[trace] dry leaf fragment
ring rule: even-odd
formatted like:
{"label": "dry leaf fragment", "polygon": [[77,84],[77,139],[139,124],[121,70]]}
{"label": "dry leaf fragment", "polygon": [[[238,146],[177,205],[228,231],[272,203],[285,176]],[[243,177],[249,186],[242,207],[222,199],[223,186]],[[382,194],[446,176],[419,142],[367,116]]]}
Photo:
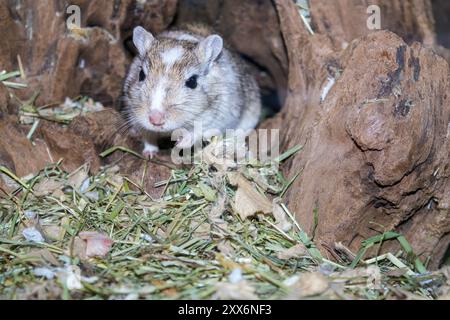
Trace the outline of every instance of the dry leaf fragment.
{"label": "dry leaf fragment", "polygon": [[335,277],[347,279],[349,280],[354,279],[363,278],[365,279],[367,288],[374,289],[378,289],[381,287],[382,277],[381,271],[378,265],[370,265],[368,267],[362,268],[350,269],[334,274]]}
{"label": "dry leaf fragment", "polygon": [[200,239],[209,239],[211,234],[211,224],[207,223],[199,223],[199,221],[195,219],[192,219],[190,223],[192,229],[194,229],[193,236]]}
{"label": "dry leaf fragment", "polygon": [[276,221],[276,226],[280,229],[285,232],[289,231],[292,227],[292,223],[290,222],[289,221],[286,213],[281,206],[276,202],[279,200],[274,200],[273,207],[273,215]]}
{"label": "dry leaf fragment", "polygon": [[63,183],[52,178],[45,178],[34,186],[34,195],[38,197],[40,197],[50,195],[57,191],[57,190],[61,190],[64,186],[64,184]]}
{"label": "dry leaf fragment", "polygon": [[87,260],[86,251],[87,246],[86,241],[83,240],[78,236],[74,238],[73,242],[70,247],[66,250],[66,254],[70,256],[77,257],[81,260]]}
{"label": "dry leaf fragment", "polygon": [[407,274],[409,270],[407,269],[409,268],[401,268],[397,269],[391,270],[385,273],[386,276],[393,277],[401,277]]}
{"label": "dry leaf fragment", "polygon": [[120,188],[124,183],[124,179],[123,176],[116,174],[114,175],[109,176],[108,181],[110,181],[116,188]]}
{"label": "dry leaf fragment", "polygon": [[224,268],[233,270],[230,274],[228,278],[228,282],[220,282],[215,284],[216,292],[213,297],[213,299],[230,300],[256,300],[257,297],[255,293],[255,289],[243,278],[242,271],[242,267],[237,263],[231,260],[226,258],[219,253],[216,257],[219,262]]}
{"label": "dry leaf fragment", "polygon": [[354,253],[346,246],[341,242],[336,242],[334,245],[334,249],[339,252],[339,253],[344,254],[348,257],[348,259],[352,261],[353,260],[356,258],[356,254]]}
{"label": "dry leaf fragment", "polygon": [[55,225],[49,225],[45,226],[42,226],[45,235],[49,240],[59,241],[63,239],[65,233],[65,229],[63,227]]}
{"label": "dry leaf fragment", "polygon": [[258,299],[255,293],[255,289],[245,280],[243,280],[237,283],[220,282],[215,285],[216,289],[216,292],[214,296],[215,299],[226,300],[254,300]]}
{"label": "dry leaf fragment", "polygon": [[216,195],[216,191],[206,184],[200,181],[198,185],[202,193],[206,200],[212,202],[216,201],[217,197]]}
{"label": "dry leaf fragment", "polygon": [[226,172],[230,168],[236,168],[238,164],[244,159],[247,153],[247,149],[245,143],[245,139],[240,139],[236,137],[232,137],[227,139],[213,139],[202,151],[201,156],[203,161],[208,164],[216,168],[220,172]]}
{"label": "dry leaf fragment", "polygon": [[37,258],[42,261],[40,262],[46,263],[50,263],[51,265],[58,266],[60,265],[60,263],[53,254],[48,249],[44,248],[45,249],[34,249],[30,250],[30,251],[26,257],[32,257]]}
{"label": "dry leaf fragment", "polygon": [[247,172],[248,177],[249,176],[250,180],[254,181],[256,184],[266,192],[277,194],[281,192],[282,188],[282,186],[275,185],[269,182],[267,176],[260,172],[260,169],[254,168],[249,168]]}
{"label": "dry leaf fragment", "polygon": [[36,276],[40,277],[44,277],[48,280],[49,280],[53,279],[56,275],[56,273],[52,270],[50,268],[42,267],[38,267],[34,269],[33,268],[33,272]]}
{"label": "dry leaf fragment", "polygon": [[52,194],[52,196],[58,199],[62,202],[66,201],[65,200],[65,195],[62,189],[59,189],[55,190]]}
{"label": "dry leaf fragment", "polygon": [[211,224],[211,228],[214,232],[214,235],[219,237],[224,237],[226,232],[228,229],[228,223],[222,218],[222,214],[223,214],[225,210],[226,198],[225,196],[219,193],[217,201],[213,204],[212,204],[211,208],[208,212],[209,223]]}
{"label": "dry leaf fragment", "polygon": [[32,228],[25,228],[22,232],[23,235],[26,240],[32,242],[38,243],[42,243],[46,241],[45,240],[41,233],[34,227],[30,227]]}
{"label": "dry leaf fragment", "polygon": [[234,207],[235,209],[243,220],[254,215],[259,213],[264,214],[271,214],[273,209],[272,203],[263,195],[256,191],[252,184],[241,175],[239,174],[229,174],[228,176],[231,184],[239,186],[237,192],[236,190]]}
{"label": "dry leaf fragment", "polygon": [[231,242],[228,240],[223,240],[219,242],[217,246],[218,250],[225,256],[229,257],[233,257],[235,255],[235,251],[233,247],[231,246]]}
{"label": "dry leaf fragment", "polygon": [[85,167],[80,169],[71,175],[68,180],[68,184],[72,187],[78,190],[82,187],[85,182],[88,181],[89,175],[88,177],[87,168]]}
{"label": "dry leaf fragment", "polygon": [[40,225],[39,216],[33,211],[27,211],[23,213],[26,218],[23,222],[23,223],[27,229],[28,228],[37,227],[37,229],[40,229]]}
{"label": "dry leaf fragment", "polygon": [[348,269],[341,272],[336,272],[334,275],[335,277],[352,279],[350,278],[364,278],[374,276],[381,276],[381,272],[378,266],[374,265],[370,265],[366,267],[357,268],[353,269]]}
{"label": "dry leaf fragment", "polygon": [[73,290],[82,289],[83,285],[81,284],[81,280],[82,280],[80,268],[76,266],[68,266],[64,269],[59,269],[57,273],[59,281],[65,285],[69,290]]}
{"label": "dry leaf fragment", "polygon": [[444,277],[445,277],[447,281],[446,282],[447,285],[450,286],[450,265],[445,265],[447,266],[443,266],[439,271],[440,274],[444,275]]}
{"label": "dry leaf fragment", "polygon": [[217,223],[221,224],[225,222],[221,217],[225,209],[226,197],[221,194],[219,194],[217,201],[212,205],[210,211],[208,212],[208,216],[211,222],[213,223]]}
{"label": "dry leaf fragment", "polygon": [[293,258],[299,258],[301,257],[309,254],[307,249],[304,245],[300,243],[290,248],[280,252],[277,255],[278,258],[283,260],[287,260]]}
{"label": "dry leaf fragment", "polygon": [[113,243],[112,239],[105,235],[97,232],[81,232],[79,235],[80,238],[86,241],[86,257],[104,257],[110,250]]}
{"label": "dry leaf fragment", "polygon": [[317,272],[307,273],[301,274],[297,282],[291,287],[292,289],[289,295],[288,294],[288,299],[298,299],[315,296],[325,293],[329,287],[329,283],[325,276]]}

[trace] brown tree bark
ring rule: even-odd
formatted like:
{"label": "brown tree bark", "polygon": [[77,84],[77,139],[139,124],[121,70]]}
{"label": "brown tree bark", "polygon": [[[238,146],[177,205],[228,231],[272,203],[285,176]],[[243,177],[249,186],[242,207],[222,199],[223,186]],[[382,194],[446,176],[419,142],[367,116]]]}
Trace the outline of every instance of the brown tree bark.
{"label": "brown tree bark", "polygon": [[[69,1],[65,0],[20,0],[0,1],[0,27],[2,34],[0,41],[0,69],[10,71],[19,69],[17,56],[20,56],[28,79],[29,89],[18,91],[19,97],[27,98],[37,91],[41,92],[37,103],[41,105],[60,103],[67,97],[75,97],[79,95],[87,95],[109,106],[119,106],[119,99],[121,95],[123,79],[132,56],[127,53],[124,43],[131,33],[134,26],[141,25],[155,32],[162,32],[172,21],[176,10],[177,0],[166,0],[146,2],[142,3],[135,0],[122,0],[118,1],[100,0],[96,1],[84,0]],[[79,5],[81,16],[81,27],[85,29],[81,35],[71,33],[66,26],[66,19],[70,16],[65,12],[69,5]]]}
{"label": "brown tree bark", "polygon": [[327,0],[323,1],[311,0],[311,13],[314,23],[314,28],[318,33],[327,35],[332,41],[336,48],[341,49],[354,39],[367,35],[371,32],[366,26],[366,22],[368,17],[367,8],[371,5],[378,5],[381,10],[381,28],[387,30],[393,31],[408,43],[418,41],[429,46],[434,44],[436,40],[436,36],[434,30],[434,21],[431,2],[428,0],[406,0],[408,1],[396,0],[389,1],[383,0],[343,0],[331,1]]}
{"label": "brown tree bark", "polygon": [[[304,145],[304,149],[289,162],[285,170],[290,177],[301,171],[300,177],[295,181],[287,195],[288,204],[300,223],[311,235],[314,231],[320,245],[332,246],[336,242],[342,242],[354,250],[358,249],[362,240],[379,233],[390,230],[403,233],[423,259],[431,257],[431,267],[438,267],[450,242],[450,133],[449,68],[445,60],[426,47],[434,45],[433,23],[428,14],[431,8],[429,1],[378,1],[385,12],[385,24],[395,30],[389,16],[398,18],[398,13],[402,13],[399,34],[415,34],[426,46],[417,43],[407,44],[399,36],[387,31],[370,32],[366,28],[365,1],[311,1],[312,18],[317,32],[314,36],[308,34],[293,3],[289,1],[277,0],[276,5],[289,59],[289,89],[287,101],[280,115],[269,125],[281,128],[282,144],[284,150],[298,144]],[[325,87],[331,81],[335,83],[323,101]],[[394,249],[396,242],[385,243],[385,248]],[[318,211],[318,226],[314,222],[314,210]],[[341,45],[347,48],[340,53]]]}

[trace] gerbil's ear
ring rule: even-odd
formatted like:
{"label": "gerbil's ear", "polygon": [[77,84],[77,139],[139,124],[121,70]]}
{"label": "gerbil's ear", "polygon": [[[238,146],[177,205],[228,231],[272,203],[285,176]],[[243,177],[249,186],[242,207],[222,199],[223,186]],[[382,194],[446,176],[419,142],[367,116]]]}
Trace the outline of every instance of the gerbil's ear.
{"label": "gerbil's ear", "polygon": [[138,26],[134,29],[133,34],[133,42],[136,48],[137,48],[140,55],[145,55],[145,54],[150,47],[154,39],[153,35],[145,30],[143,27]]}
{"label": "gerbil's ear", "polygon": [[220,36],[216,35],[212,35],[200,42],[198,50],[200,59],[203,63],[207,64],[207,69],[209,69],[214,61],[218,58],[223,49],[223,40]]}

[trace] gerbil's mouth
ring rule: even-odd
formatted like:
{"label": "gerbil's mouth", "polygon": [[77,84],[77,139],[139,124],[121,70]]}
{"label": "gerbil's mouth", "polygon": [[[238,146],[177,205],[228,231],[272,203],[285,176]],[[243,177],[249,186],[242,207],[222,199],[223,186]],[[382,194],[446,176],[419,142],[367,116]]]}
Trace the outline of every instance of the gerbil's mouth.
{"label": "gerbil's mouth", "polygon": [[145,127],[147,130],[157,132],[166,132],[170,130],[166,129],[164,125],[154,126],[156,125],[147,124]]}
{"label": "gerbil's mouth", "polygon": [[169,133],[177,129],[179,128],[174,127],[169,123],[166,122],[166,123],[158,125],[151,124],[150,122],[146,122],[142,124],[144,128],[149,131],[161,133]]}
{"label": "gerbil's mouth", "polygon": [[158,127],[156,126],[152,126],[151,130],[150,128],[149,130],[151,131],[163,133],[167,133],[173,131],[168,129],[167,129],[162,126]]}

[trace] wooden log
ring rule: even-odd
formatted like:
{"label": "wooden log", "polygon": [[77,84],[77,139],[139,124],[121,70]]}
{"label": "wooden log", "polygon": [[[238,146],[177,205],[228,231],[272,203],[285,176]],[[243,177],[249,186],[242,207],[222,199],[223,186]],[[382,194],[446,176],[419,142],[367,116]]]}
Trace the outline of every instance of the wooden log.
{"label": "wooden log", "polygon": [[[289,59],[289,90],[285,107],[270,126],[280,128],[284,150],[298,144],[304,145],[303,151],[295,156],[284,169],[289,177],[302,172],[287,194],[288,205],[308,233],[314,233],[319,245],[331,246],[336,242],[342,242],[354,250],[358,249],[362,240],[379,233],[392,230],[403,233],[423,260],[431,259],[430,267],[438,267],[450,242],[450,134],[449,67],[445,60],[419,43],[407,44],[399,36],[387,31],[364,31],[365,36],[356,40],[351,39],[359,35],[341,21],[354,16],[345,10],[363,9],[366,1],[311,1],[312,13],[319,31],[314,35],[308,34],[292,1],[276,0],[276,5]],[[392,12],[402,11],[407,16],[401,30],[406,33],[416,30],[424,42],[432,46],[431,24],[426,15],[411,16],[420,8],[430,9],[428,1],[399,1],[380,1],[384,9],[392,5]],[[388,240],[382,249],[396,249],[397,243]],[[340,52],[341,41],[349,41],[344,51]],[[335,17],[336,12],[343,12],[342,20]],[[318,212],[318,225],[315,224],[314,211]],[[365,19],[359,18],[360,23],[365,27]]]}

